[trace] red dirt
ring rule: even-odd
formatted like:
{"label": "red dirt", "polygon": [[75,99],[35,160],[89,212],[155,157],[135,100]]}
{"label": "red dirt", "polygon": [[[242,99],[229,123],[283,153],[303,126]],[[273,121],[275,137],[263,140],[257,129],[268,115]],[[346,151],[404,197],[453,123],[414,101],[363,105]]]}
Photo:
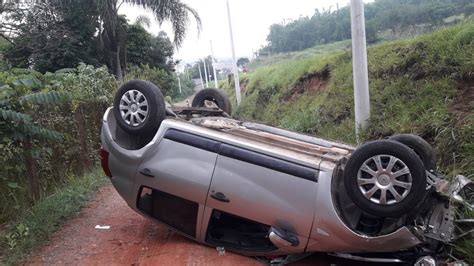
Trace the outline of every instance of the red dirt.
{"label": "red dirt", "polygon": [[[253,259],[228,252],[223,256],[219,256],[215,248],[202,245],[187,239],[169,230],[164,226],[156,223],[136,213],[122,200],[113,187],[109,185],[101,188],[95,198],[76,216],[59,229],[50,239],[49,244],[34,253],[31,259],[25,264],[32,265],[163,265],[261,265],[261,263]],[[100,230],[93,228],[97,225],[110,225],[110,230]]]}
{"label": "red dirt", "polygon": [[[51,237],[48,244],[33,252],[28,261],[23,263],[27,265],[220,265],[265,265],[255,259],[226,251],[225,255],[219,256],[215,248],[203,245],[176,234],[160,224],[154,222],[134,212],[121,198],[112,186],[108,185],[100,189],[94,199],[89,202],[76,216],[69,220],[55,233]],[[316,254],[293,265],[366,265],[368,264],[334,258],[323,254]],[[103,230],[95,229],[95,225],[110,225],[110,230]]]}
{"label": "red dirt", "polygon": [[326,66],[321,72],[316,72],[307,74],[299,78],[295,85],[283,96],[283,101],[288,102],[286,101],[291,101],[295,100],[299,97],[306,92],[312,95],[325,90],[328,84],[330,77],[330,67]]}
{"label": "red dirt", "polygon": [[467,114],[468,114],[474,110],[474,78],[469,79],[465,79],[459,83],[459,91],[457,96],[452,104],[449,109],[456,117],[459,124],[463,124]]}

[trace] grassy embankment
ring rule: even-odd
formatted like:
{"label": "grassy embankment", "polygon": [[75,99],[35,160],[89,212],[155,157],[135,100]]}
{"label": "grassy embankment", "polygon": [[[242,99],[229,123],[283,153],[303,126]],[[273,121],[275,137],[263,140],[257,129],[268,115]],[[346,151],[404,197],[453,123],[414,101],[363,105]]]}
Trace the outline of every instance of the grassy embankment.
{"label": "grassy embankment", "polygon": [[[431,143],[437,151],[439,170],[451,176],[460,173],[473,177],[474,170],[474,22],[470,21],[415,38],[383,43],[369,47],[368,52],[371,107],[370,127],[362,134],[362,141],[386,137],[398,133],[416,133]],[[249,73],[242,75],[243,99],[241,106],[235,109],[234,115],[243,119],[255,120],[298,131],[352,143],[356,141],[354,130],[352,66],[350,49],[346,49],[348,42],[341,42],[327,46],[318,46],[305,51],[276,56],[252,62]],[[226,89],[235,105],[235,94],[228,82],[222,82],[221,86]]]}
{"label": "grassy embankment", "polygon": [[100,186],[102,186],[107,180],[104,176],[101,169],[97,169],[81,177],[70,176],[64,183],[64,186],[58,188],[55,193],[41,199],[30,209],[26,211],[19,212],[18,219],[8,227],[0,230],[0,265],[7,264],[5,265],[15,264],[22,260],[33,249],[46,243],[50,235],[70,216],[78,212],[81,208]]}

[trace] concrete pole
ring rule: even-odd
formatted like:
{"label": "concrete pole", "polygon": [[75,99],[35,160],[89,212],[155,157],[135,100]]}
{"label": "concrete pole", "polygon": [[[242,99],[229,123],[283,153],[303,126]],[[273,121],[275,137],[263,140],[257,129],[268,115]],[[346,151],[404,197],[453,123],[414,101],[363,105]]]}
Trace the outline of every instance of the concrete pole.
{"label": "concrete pole", "polygon": [[216,90],[218,87],[218,83],[216,70],[214,57],[213,50],[212,40],[210,40],[211,55],[212,61],[212,65],[214,78],[215,86]]}
{"label": "concrete pole", "polygon": [[208,76],[206,60],[204,57],[204,71],[205,75],[206,87],[209,88]]}
{"label": "concrete pole", "polygon": [[364,7],[363,0],[350,0],[351,10],[351,26],[352,46],[353,68],[354,95],[355,107],[355,126],[357,141],[359,141],[359,132],[367,127],[370,114],[370,108],[369,91],[368,76],[367,53],[366,41],[365,24]]}
{"label": "concrete pole", "polygon": [[230,37],[232,53],[233,65],[233,69],[235,88],[237,104],[238,105],[240,105],[241,99],[240,83],[238,71],[236,63],[235,50],[234,45],[234,41],[233,36],[231,19],[230,12],[229,1],[227,0],[226,2],[227,6],[228,20]]}
{"label": "concrete pole", "polygon": [[[207,65],[208,78],[210,84],[211,82],[211,64],[209,63],[205,64]],[[208,86],[209,88],[209,83]]]}
{"label": "concrete pole", "polygon": [[200,67],[200,65],[199,60],[197,63],[200,77],[201,85],[202,89],[204,89],[204,84],[202,74]]}
{"label": "concrete pole", "polygon": [[182,90],[181,85],[179,73],[178,72],[177,78],[178,78],[179,92],[181,94],[182,94]]}

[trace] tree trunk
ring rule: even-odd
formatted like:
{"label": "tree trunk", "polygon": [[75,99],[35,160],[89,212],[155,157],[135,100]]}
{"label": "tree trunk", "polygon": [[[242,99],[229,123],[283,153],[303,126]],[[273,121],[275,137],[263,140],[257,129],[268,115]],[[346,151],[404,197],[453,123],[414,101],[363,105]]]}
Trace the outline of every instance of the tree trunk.
{"label": "tree trunk", "polygon": [[117,41],[115,45],[116,51],[113,52],[115,56],[114,64],[115,74],[118,80],[122,80],[123,79],[123,75],[122,66],[120,58],[120,43]]}
{"label": "tree trunk", "polygon": [[104,36],[103,34],[104,50],[104,55],[109,57],[110,66],[110,72],[111,70],[120,81],[123,77],[122,66],[120,52],[120,31],[117,18],[118,16],[117,5],[117,1],[113,0],[112,1],[108,1],[106,6],[103,11],[104,12],[101,16],[103,21]]}
{"label": "tree trunk", "polygon": [[81,173],[84,173],[84,171],[90,171],[92,168],[92,164],[88,156],[87,137],[85,123],[84,115],[82,111],[82,107],[83,106],[79,105],[76,110],[75,113],[75,118],[77,126],[77,131],[78,133],[77,138],[79,142],[80,146],[80,155],[79,157],[80,161],[79,165],[81,166],[80,169]]}
{"label": "tree trunk", "polygon": [[32,146],[30,138],[28,137],[27,139],[23,141],[24,157],[26,169],[29,191],[33,199],[37,199],[39,196],[40,188],[39,179],[37,171],[36,162],[32,154]]}

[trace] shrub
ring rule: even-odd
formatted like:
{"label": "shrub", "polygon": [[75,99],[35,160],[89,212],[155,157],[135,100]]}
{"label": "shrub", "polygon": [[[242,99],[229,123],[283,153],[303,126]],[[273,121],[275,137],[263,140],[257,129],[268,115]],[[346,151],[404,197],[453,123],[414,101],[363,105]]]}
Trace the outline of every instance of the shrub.
{"label": "shrub", "polygon": [[105,109],[109,104],[116,86],[116,79],[103,68],[95,68],[81,64],[78,68],[43,74],[31,70],[21,69],[12,69],[8,71],[0,72],[0,146],[2,150],[0,160],[0,223],[11,220],[19,210],[28,209],[32,202],[50,193],[56,185],[64,182],[64,177],[70,174],[79,174],[91,168],[97,159],[98,142],[102,115]]}

